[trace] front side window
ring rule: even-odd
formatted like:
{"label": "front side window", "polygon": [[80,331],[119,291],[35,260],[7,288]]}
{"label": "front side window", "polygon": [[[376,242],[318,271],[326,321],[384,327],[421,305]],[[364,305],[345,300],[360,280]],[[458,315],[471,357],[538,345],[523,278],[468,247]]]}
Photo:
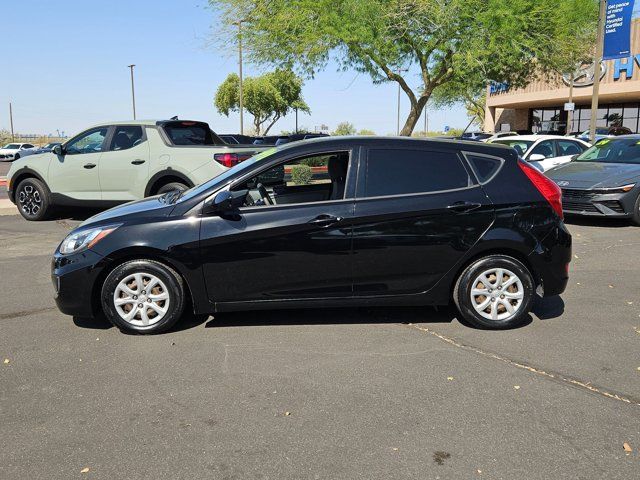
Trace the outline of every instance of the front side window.
{"label": "front side window", "polygon": [[371,197],[434,192],[465,188],[471,185],[471,179],[461,160],[455,152],[444,152],[424,150],[384,149],[371,149],[368,155],[364,191],[362,196]]}
{"label": "front side window", "polygon": [[25,149],[33,148],[34,146],[31,144],[23,144],[22,148]]}
{"label": "front side window", "polygon": [[141,126],[118,126],[115,130],[109,150],[114,151],[126,150],[134,147],[143,142],[143,132]]}
{"label": "front side window", "polygon": [[101,152],[108,131],[108,127],[101,127],[84,133],[72,140],[65,146],[66,154],[69,155],[96,153]]}
{"label": "front side window", "polygon": [[545,140],[538,143],[531,151],[531,155],[542,155],[545,159],[548,158],[554,157],[553,142],[549,140]]}
{"label": "front side window", "polygon": [[276,205],[285,205],[340,200],[344,198],[349,160],[349,151],[318,154],[296,158],[277,165],[240,184],[234,186],[232,190],[237,191],[247,190],[247,194],[243,206],[248,207]]}

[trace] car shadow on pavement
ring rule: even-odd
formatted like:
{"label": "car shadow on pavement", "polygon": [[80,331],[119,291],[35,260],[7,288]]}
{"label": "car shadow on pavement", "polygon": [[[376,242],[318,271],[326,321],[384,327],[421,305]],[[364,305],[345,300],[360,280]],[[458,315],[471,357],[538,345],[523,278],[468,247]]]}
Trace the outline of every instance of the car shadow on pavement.
{"label": "car shadow on pavement", "polygon": [[543,298],[536,296],[532,310],[538,319],[543,320],[551,320],[560,317],[564,312],[565,308],[565,304],[560,294],[555,296],[545,297]]}
{"label": "car shadow on pavement", "polygon": [[593,227],[616,228],[620,228],[633,226],[630,220],[602,217],[596,217],[578,216],[566,215],[564,221],[566,224],[571,225]]}
{"label": "car shadow on pavement", "polygon": [[283,326],[306,325],[328,325],[347,324],[420,323],[424,322],[435,323],[451,323],[456,317],[454,309],[446,307],[436,309],[432,307],[368,307],[366,308],[337,308],[315,309],[291,309],[260,311],[230,312],[219,313],[206,323],[207,328],[278,325]]}
{"label": "car shadow on pavement", "polygon": [[[88,317],[80,317],[74,316],[73,319],[74,324],[78,327],[86,329],[99,330],[107,330],[116,327],[101,313],[92,318]],[[194,328],[206,322],[211,317],[208,315],[195,315],[192,313],[185,313],[174,326],[169,329],[166,333],[177,332]],[[135,335],[135,333],[122,331],[122,333]]]}

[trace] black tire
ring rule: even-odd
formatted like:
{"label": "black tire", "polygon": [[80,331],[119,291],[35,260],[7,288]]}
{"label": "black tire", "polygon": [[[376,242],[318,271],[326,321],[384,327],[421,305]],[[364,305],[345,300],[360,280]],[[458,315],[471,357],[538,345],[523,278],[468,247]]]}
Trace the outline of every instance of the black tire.
{"label": "black tire", "polygon": [[19,159],[20,157],[20,155],[18,154],[16,154],[13,159],[14,161]]}
{"label": "black tire", "polygon": [[639,195],[635,203],[633,215],[631,218],[632,223],[636,226],[640,226],[640,195]]}
{"label": "black tire", "polygon": [[[453,293],[453,299],[456,306],[463,319],[471,325],[477,328],[488,329],[505,329],[514,328],[522,325],[528,321],[535,294],[535,281],[530,271],[520,262],[514,258],[503,255],[490,255],[475,261],[466,268],[457,280]],[[520,284],[513,284],[503,291],[497,280],[498,274],[488,276],[489,285],[485,287],[482,282],[476,283],[476,281],[481,274],[492,269],[502,269],[511,272],[520,280]],[[485,301],[489,302],[483,313],[489,316],[493,313],[495,305],[497,317],[504,316],[504,318],[487,318],[477,311],[472,302],[480,305]],[[478,295],[472,299],[471,294],[473,288],[485,289],[489,292],[486,296]],[[522,291],[522,300],[516,309],[517,300],[505,298],[505,295],[518,295],[518,291]],[[516,310],[513,314],[509,315],[505,306],[506,301]],[[508,280],[509,276],[506,271],[501,278]],[[494,286],[490,282],[495,282]]]}
{"label": "black tire", "polygon": [[[183,312],[185,304],[185,286],[184,282],[178,273],[170,267],[160,262],[149,260],[133,260],[124,263],[115,268],[106,278],[101,289],[101,302],[103,311],[108,320],[122,331],[144,334],[152,334],[164,332],[172,327],[180,318]],[[142,275],[143,289],[145,280],[150,275],[160,280],[161,284],[153,294],[160,296],[165,289],[168,294],[168,304],[153,302],[161,306],[166,306],[166,311],[160,319],[154,322],[152,317],[144,326],[142,309],[144,309],[145,316],[154,315],[155,310],[145,302],[146,291],[138,288],[135,279],[129,285],[131,289],[142,295],[140,297],[131,295],[135,302],[129,302],[120,308],[116,306],[114,296],[120,282],[135,274]],[[122,311],[125,315],[141,305],[147,306],[137,311],[129,322],[118,311]],[[126,301],[129,297],[125,295],[121,297]]]}
{"label": "black tire", "polygon": [[15,202],[21,215],[27,220],[32,221],[40,221],[46,219],[51,207],[51,194],[47,186],[42,182],[36,178],[28,178],[21,181],[16,188],[15,197]]}
{"label": "black tire", "polygon": [[158,189],[157,194],[163,194],[168,192],[177,190],[181,191],[185,191],[189,188],[188,186],[182,183],[178,182],[172,182],[165,185],[164,185]]}

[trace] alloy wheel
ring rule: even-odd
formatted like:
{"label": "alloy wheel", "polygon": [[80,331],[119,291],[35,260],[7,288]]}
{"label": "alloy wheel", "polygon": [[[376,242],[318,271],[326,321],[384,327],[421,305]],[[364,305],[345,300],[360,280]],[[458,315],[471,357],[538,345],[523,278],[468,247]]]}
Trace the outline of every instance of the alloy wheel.
{"label": "alloy wheel", "polygon": [[18,201],[23,212],[28,216],[35,216],[42,209],[42,199],[41,194],[37,188],[30,184],[25,184],[18,194]]}
{"label": "alloy wheel", "polygon": [[154,275],[140,272],[129,275],[119,282],[114,292],[113,303],[116,311],[122,319],[133,326],[142,327],[147,327],[155,324],[162,320],[169,310],[170,297],[169,292],[164,282]]}
{"label": "alloy wheel", "polygon": [[494,268],[485,271],[478,275],[472,284],[471,294],[470,292],[471,303],[476,312],[483,317],[489,320],[506,320],[514,316],[524,301],[524,290],[522,282],[514,273],[509,270],[502,268]]}

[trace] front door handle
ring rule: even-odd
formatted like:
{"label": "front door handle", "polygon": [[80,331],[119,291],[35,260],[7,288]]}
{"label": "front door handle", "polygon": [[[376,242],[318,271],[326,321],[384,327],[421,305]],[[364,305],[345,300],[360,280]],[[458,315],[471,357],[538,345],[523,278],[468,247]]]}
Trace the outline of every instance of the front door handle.
{"label": "front door handle", "polygon": [[136,159],[131,162],[131,164],[136,165],[140,165],[146,162],[142,159]]}
{"label": "front door handle", "polygon": [[311,224],[316,225],[324,227],[337,223],[343,220],[343,218],[327,214],[321,214],[307,223]]}
{"label": "front door handle", "polygon": [[447,209],[451,210],[457,213],[463,213],[478,209],[483,205],[479,203],[464,201],[460,201],[448,206]]}
{"label": "front door handle", "polygon": [[97,164],[92,163],[88,163],[84,165],[84,168],[87,169],[91,169],[97,166],[95,165]]}

